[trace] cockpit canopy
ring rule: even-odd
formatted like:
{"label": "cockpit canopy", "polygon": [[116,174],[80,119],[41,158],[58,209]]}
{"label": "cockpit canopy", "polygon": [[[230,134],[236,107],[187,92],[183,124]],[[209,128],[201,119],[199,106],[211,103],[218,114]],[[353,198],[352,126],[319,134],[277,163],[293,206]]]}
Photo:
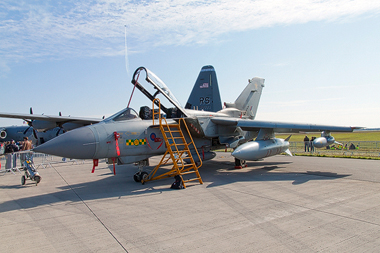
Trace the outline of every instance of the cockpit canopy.
{"label": "cockpit canopy", "polygon": [[[143,67],[139,67],[135,72],[133,76],[132,83],[136,87],[146,96],[152,101],[161,94],[160,103],[161,110],[165,112],[167,118],[179,118],[188,116],[184,109],[177,100],[163,81],[157,76],[154,73]],[[136,113],[135,109],[128,107],[109,117],[104,120],[106,122],[112,121],[116,122],[135,119],[151,119],[152,117],[150,108],[146,106],[140,107],[140,114]],[[155,100],[155,103],[158,107],[158,101]],[[139,81],[140,74],[142,77]],[[145,78],[143,77],[145,73]]]}
{"label": "cockpit canopy", "polygon": [[[155,98],[160,98],[160,104],[161,110],[167,114],[171,114],[170,107],[174,106],[178,118],[179,117],[188,117],[187,113],[185,110],[171,92],[165,83],[155,74],[144,67],[139,67],[134,73],[132,83],[137,88],[148,98],[152,101],[158,106],[158,102]],[[161,94],[161,98],[157,97]]]}

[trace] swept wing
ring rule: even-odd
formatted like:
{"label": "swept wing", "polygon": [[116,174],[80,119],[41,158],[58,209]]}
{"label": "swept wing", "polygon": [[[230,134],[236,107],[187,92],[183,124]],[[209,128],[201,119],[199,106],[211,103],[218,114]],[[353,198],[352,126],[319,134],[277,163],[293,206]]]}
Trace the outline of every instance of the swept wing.
{"label": "swept wing", "polygon": [[98,118],[91,118],[75,117],[63,116],[43,115],[29,114],[9,113],[1,113],[0,111],[0,117],[7,118],[11,118],[27,120],[39,120],[55,122],[61,124],[71,122],[69,123],[74,123],[86,125],[97,123],[102,121],[102,119]]}
{"label": "swept wing", "polygon": [[358,127],[346,127],[326,125],[309,124],[299,123],[292,123],[269,121],[262,121],[245,119],[233,118],[214,117],[210,120],[214,123],[218,125],[231,126],[239,127],[245,131],[258,131],[262,129],[273,129],[273,132],[280,133],[289,133],[310,132],[314,131],[315,132],[329,131],[334,132],[351,132]]}

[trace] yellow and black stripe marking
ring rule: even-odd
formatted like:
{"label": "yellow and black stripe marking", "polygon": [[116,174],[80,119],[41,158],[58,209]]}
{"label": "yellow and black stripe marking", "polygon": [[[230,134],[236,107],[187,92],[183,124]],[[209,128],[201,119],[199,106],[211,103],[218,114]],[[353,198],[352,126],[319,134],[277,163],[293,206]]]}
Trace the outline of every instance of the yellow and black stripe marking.
{"label": "yellow and black stripe marking", "polygon": [[126,145],[129,146],[133,146],[146,145],[146,139],[127,139],[126,141]]}

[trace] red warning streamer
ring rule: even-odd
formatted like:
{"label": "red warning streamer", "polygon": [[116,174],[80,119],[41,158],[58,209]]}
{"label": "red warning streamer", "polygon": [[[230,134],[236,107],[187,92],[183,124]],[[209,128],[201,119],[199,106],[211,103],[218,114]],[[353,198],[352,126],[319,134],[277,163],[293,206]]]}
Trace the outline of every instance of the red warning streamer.
{"label": "red warning streamer", "polygon": [[93,159],[93,168],[91,173],[94,173],[95,169],[96,166],[97,168],[98,164],[98,159]]}
{"label": "red warning streamer", "polygon": [[117,156],[120,156],[120,151],[118,141],[119,137],[120,139],[120,134],[115,131],[114,134],[115,142],[116,144],[116,148]]}
{"label": "red warning streamer", "polygon": [[[120,150],[118,142],[119,137],[120,139],[120,134],[115,131],[113,134],[114,134],[116,149],[117,156],[120,156]],[[115,164],[115,162],[116,158],[114,157],[112,158],[113,164],[113,171],[114,175],[116,175]]]}

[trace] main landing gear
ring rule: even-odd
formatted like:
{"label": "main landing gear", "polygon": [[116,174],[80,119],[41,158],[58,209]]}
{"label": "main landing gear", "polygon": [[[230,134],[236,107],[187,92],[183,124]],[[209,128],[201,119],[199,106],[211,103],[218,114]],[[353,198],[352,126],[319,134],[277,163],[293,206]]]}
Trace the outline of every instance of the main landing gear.
{"label": "main landing gear", "polygon": [[247,167],[246,161],[244,160],[242,160],[235,158],[235,169],[240,169],[246,167]]}
{"label": "main landing gear", "polygon": [[147,172],[143,171],[139,172],[141,171],[139,171],[135,173],[133,177],[134,181],[136,182],[140,182],[144,179],[148,179],[147,178],[149,174]]}

